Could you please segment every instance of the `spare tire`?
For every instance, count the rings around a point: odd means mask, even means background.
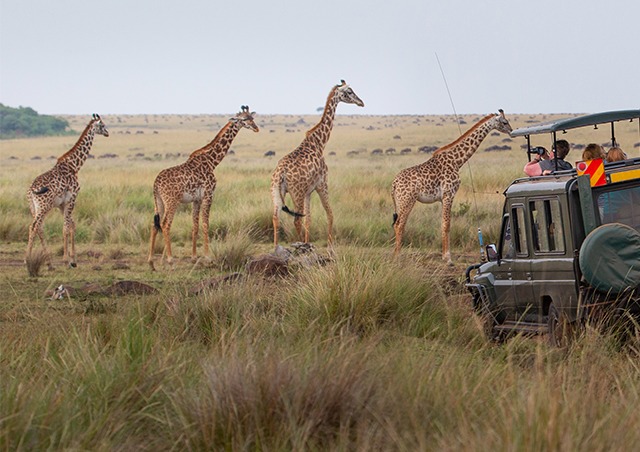
[[[635,288],[640,286],[640,233],[631,227],[620,223],[612,223],[603,225],[593,230],[585,239],[580,249],[579,264],[584,277],[591,286],[600,291],[617,294],[628,288]]]

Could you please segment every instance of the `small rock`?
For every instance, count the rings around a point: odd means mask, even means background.
[[[246,264],[246,271],[250,274],[261,274],[265,276],[285,276],[289,274],[288,266],[286,260],[273,254],[267,254],[256,257]]]

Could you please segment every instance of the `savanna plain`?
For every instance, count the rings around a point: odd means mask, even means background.
[[[327,248],[326,217],[317,196],[313,195],[311,240],[320,259],[301,260],[283,276],[267,276],[246,271],[248,261],[273,251],[269,183],[277,160],[295,148],[320,116],[256,115],[260,133],[241,130],[216,172],[218,182],[211,213],[211,260],[191,262],[191,206],[180,208],[172,227],[174,266],[160,265],[162,243],[156,248],[156,273],[146,263],[153,214],[152,183],[162,169],[182,163],[192,151],[211,141],[230,115],[103,115],[111,136],[94,138],[92,155],[78,175],[82,186],[75,209],[78,268],[67,268],[62,261],[62,217],[57,210],[46,218],[45,234],[55,267],[30,277],[23,261],[31,218],[25,194],[33,178],[51,168],[57,158],[73,146],[91,115],[66,116],[77,135],[0,141],[0,450],[634,450],[640,440],[640,339],[632,338],[622,345],[615,336],[590,328],[568,348],[550,348],[543,337],[518,335],[499,345],[486,342],[464,286],[464,268],[480,260],[477,229],[481,226],[485,243],[497,242],[504,188],[523,173],[525,139],[491,134],[461,171],[462,185],[454,203],[451,235],[453,266],[440,259],[440,204],[416,205],[409,220],[400,257],[392,260],[393,241],[391,183],[396,173],[430,157],[418,148],[442,146],[456,139],[484,115],[444,116],[338,116],[325,155],[329,169],[330,199],[335,218],[333,250]],[[630,156],[640,153],[638,124],[617,124],[616,137]],[[611,138],[608,126],[595,130],[579,130],[562,136],[574,144],[605,143]],[[514,128],[567,115],[506,114]],[[291,217],[281,216],[280,240],[286,248],[297,240]],[[153,288],[146,294],[107,290],[129,281]],[[52,299],[51,292],[61,284],[72,289],[63,299]],[[536,136],[532,144],[550,148],[549,136]],[[567,160],[580,160],[580,150],[574,149]]]

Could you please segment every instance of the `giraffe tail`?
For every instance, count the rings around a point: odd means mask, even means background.
[[[394,212],[393,217],[393,221],[392,226],[396,224],[398,218],[398,214]]]
[[[160,216],[159,214],[155,214],[154,217],[154,225],[155,229],[159,232],[162,231],[161,225],[160,222]]]
[[[295,217],[302,217],[305,215],[291,210],[285,205],[283,205],[282,208],[283,211]]]
[[[44,194],[45,193],[49,191],[49,187],[45,186],[43,187],[42,187],[37,190],[32,190],[33,194],[38,195]]]

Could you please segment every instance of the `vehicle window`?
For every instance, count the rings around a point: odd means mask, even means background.
[[[531,201],[529,205],[531,227],[534,251],[543,253],[550,252],[565,252],[562,220],[559,199],[542,199]]]
[[[514,241],[516,254],[520,256],[524,256],[528,255],[526,231],[526,226],[524,206],[520,205],[513,207],[511,217],[513,218],[512,233],[512,240]]]
[[[640,232],[640,187],[634,187],[601,193],[597,198],[597,202],[600,218],[602,224],[616,222],[625,224],[634,228]]]

